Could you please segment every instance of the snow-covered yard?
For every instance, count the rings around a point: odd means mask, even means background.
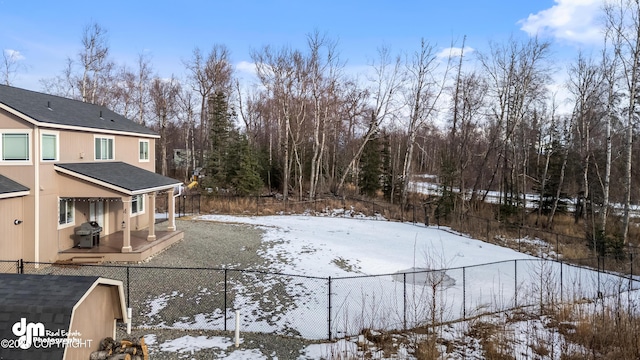
[[[256,277],[259,288],[267,295],[277,287],[287,293],[288,304],[272,304],[278,310],[267,319],[258,301],[244,289],[238,289],[232,307],[240,311],[242,329],[278,333],[285,329],[307,339],[341,338],[356,335],[363,329],[386,330],[409,328],[434,321],[444,322],[522,306],[536,306],[548,301],[568,301],[597,298],[599,292],[618,291],[626,289],[627,281],[619,277],[550,261],[546,261],[467,237],[445,229],[356,217],[340,218],[317,216],[277,216],[249,217],[206,215],[197,220],[254,225],[264,230],[263,242],[269,244],[260,255],[268,260],[270,272],[311,277],[290,277],[291,281],[282,282],[283,276]],[[187,354],[195,347],[229,348],[228,338],[203,337],[191,338],[155,345]],[[344,340],[338,343],[309,346],[301,357],[312,359],[326,357],[337,348],[341,351],[356,351],[354,342]],[[200,321],[221,328],[224,320],[217,309],[210,310],[217,315],[208,319],[206,314],[195,315],[194,321],[163,325],[171,327],[192,327]],[[243,352],[241,347],[226,358],[262,358],[254,350]],[[165,295],[150,308],[156,312],[167,300]],[[147,340],[155,342],[151,335]]]

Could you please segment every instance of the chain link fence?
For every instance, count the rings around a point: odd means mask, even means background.
[[[240,315],[243,331],[262,332],[319,340],[340,338],[360,333],[364,329],[391,330],[407,330],[525,307],[544,309],[556,304],[621,295],[640,288],[635,278],[603,271],[546,259],[527,259],[506,261],[440,270],[416,269],[387,274],[324,278],[238,269],[158,267],[147,266],[38,263],[22,261],[1,261],[0,269],[10,272],[50,275],[73,275],[98,276],[123,281],[126,302],[133,312],[132,325],[138,328],[161,328],[203,330],[233,330],[237,310]]]
[[[20,261],[18,260],[0,260],[0,273],[11,273],[20,272]]]
[[[450,214],[446,216],[436,216],[437,205],[430,197],[419,201],[415,200],[403,206],[382,201],[375,201],[367,198],[350,196],[326,196],[321,198],[302,200],[289,199],[285,200],[277,196],[263,196],[245,197],[214,193],[212,194],[191,194],[180,200],[182,205],[195,211],[203,211],[207,213],[265,215],[302,213],[320,214],[337,217],[368,217],[442,227],[467,234],[490,243],[511,248],[534,256],[554,259],[586,266],[587,256],[593,260],[590,266],[598,267],[597,252],[589,234],[564,234],[541,228],[518,223],[512,223],[505,219],[496,219],[491,211],[481,216],[466,214]],[[607,269],[613,271],[630,271],[640,268],[640,248],[630,246],[626,246],[623,252],[624,256],[608,254],[605,263]],[[634,271],[625,273],[634,276]]]

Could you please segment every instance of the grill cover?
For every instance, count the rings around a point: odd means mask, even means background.
[[[75,230],[75,234],[80,236],[93,235],[101,232],[102,231],[102,227],[96,222],[94,221],[90,221],[92,222],[87,222],[83,223]]]

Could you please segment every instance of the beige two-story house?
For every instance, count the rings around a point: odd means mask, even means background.
[[[155,140],[160,137],[154,132],[102,106],[8,86],[0,85],[0,260],[22,260],[34,262],[49,262],[87,258],[118,261],[138,261],[182,238],[182,232],[176,231],[173,202],[175,190],[182,182],[155,173]],[[157,196],[167,197],[168,224],[161,233],[156,231],[155,218]],[[93,221],[91,242],[80,243],[83,226]]]

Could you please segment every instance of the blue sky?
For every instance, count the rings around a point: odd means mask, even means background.
[[[107,29],[112,59],[119,64],[126,63],[133,67],[139,53],[150,54],[153,67],[160,76],[185,76],[183,61],[189,59],[194,48],[199,47],[206,53],[214,43],[224,44],[230,49],[233,63],[251,62],[250,51],[266,45],[277,47],[287,46],[304,49],[307,34],[318,31],[337,41],[340,56],[349,66],[358,67],[375,58],[378,47],[385,45],[397,52],[410,52],[418,48],[421,37],[444,49],[454,43],[460,47],[463,36],[467,37],[466,46],[481,51],[492,41],[502,42],[512,37],[518,38],[536,34],[553,42],[558,56],[571,58],[577,49],[597,44],[598,30],[596,13],[603,0],[503,0],[395,1],[373,0],[364,1],[328,0],[315,2],[301,1],[246,0],[241,2],[193,0],[171,1],[125,1],[115,0],[107,2],[0,0],[0,49],[16,54],[24,66],[12,81],[15,86],[41,91],[39,80],[61,74],[67,57],[74,58],[80,48],[83,27],[94,21]]]

